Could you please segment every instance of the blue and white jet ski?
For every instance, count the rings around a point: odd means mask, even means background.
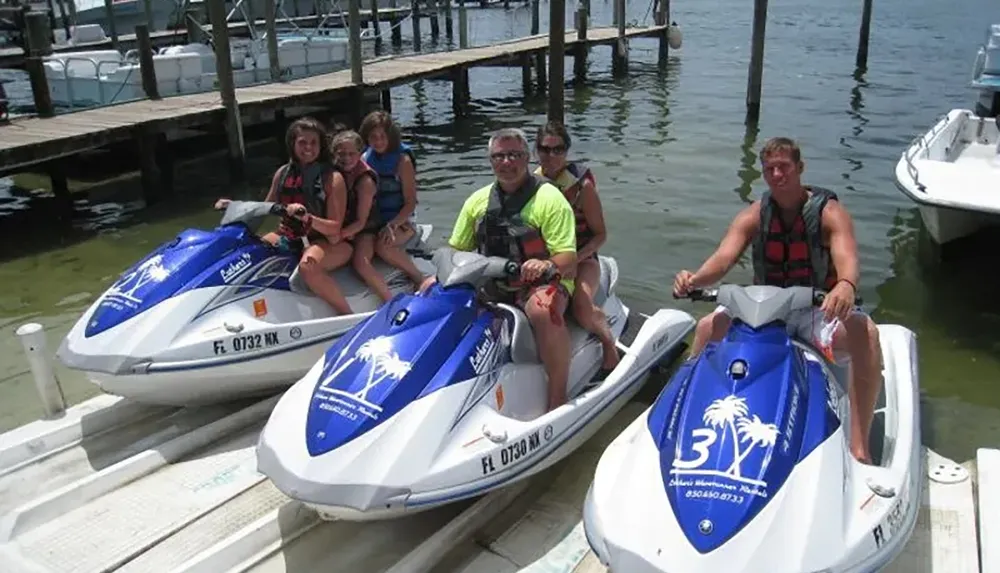
[[[283,493],[316,509],[324,519],[370,520],[390,518],[476,496],[537,473],[569,454],[586,440],[637,392],[650,370],[682,348],[682,341],[695,325],[690,314],[674,310],[660,310],[645,320],[630,346],[620,340],[631,312],[615,294],[618,272],[614,259],[600,256],[602,275],[598,299],[624,354],[618,366],[603,380],[594,380],[603,359],[599,340],[571,322],[571,359],[567,404],[547,413],[547,382],[529,322],[518,307],[482,301],[479,290],[487,281],[520,275],[518,263],[444,248],[433,255],[439,282],[422,295],[399,296],[335,343],[309,373],[282,395],[257,443],[258,467]]]
[[[186,229],[125,271],[81,317],[61,344],[56,356],[68,367],[83,371],[106,392],[147,403],[177,405],[209,403],[286,388],[308,371],[334,340],[374,312],[380,301],[348,266],[332,273],[356,314],[337,316],[326,302],[313,295],[297,272],[299,254],[263,243],[253,231],[265,217],[284,208],[272,203],[234,201],[227,207],[220,226],[210,231]],[[432,272],[425,244],[432,227],[422,225],[409,247],[424,274]],[[376,261],[393,293],[413,292],[414,286],[403,272]]]
[[[821,302],[823,293],[805,287],[725,286],[692,294],[691,298],[722,303],[733,312],[733,325],[721,342],[708,344],[698,357],[683,364],[655,402],[609,445],[599,461],[583,510],[587,540],[601,562],[617,573],[811,573],[871,572],[879,570],[899,554],[913,531],[922,497],[924,475],[921,464],[917,347],[914,332],[897,325],[879,325],[883,361],[884,405],[878,410],[871,437],[876,465],[859,464],[849,452],[849,405],[845,390],[847,368],[831,362],[807,342],[788,336],[784,322],[791,312],[804,311]]]

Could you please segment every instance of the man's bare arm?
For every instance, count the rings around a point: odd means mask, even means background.
[[[823,210],[822,223],[824,229],[829,235],[831,259],[838,278],[848,280],[856,289],[860,277],[856,238],[854,232],[853,222],[847,211],[836,201],[829,201]]]
[[[734,218],[716,251],[705,261],[692,278],[691,284],[696,287],[703,287],[711,285],[721,280],[735,264],[752,239],[758,228],[760,214],[758,201],[743,210]]]

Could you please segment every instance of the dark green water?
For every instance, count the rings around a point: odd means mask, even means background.
[[[631,77],[616,82],[611,78],[608,47],[593,50],[587,87],[567,87],[567,122],[574,138],[574,154],[596,170],[611,234],[605,253],[619,258],[624,299],[639,311],[675,305],[668,292],[672,276],[681,268],[694,269],[713,250],[734,213],[764,189],[755,154],[765,138],[784,134],[798,139],[804,151],[807,182],[836,190],[854,217],[862,264],[862,295],[877,321],[903,324],[919,333],[924,443],[959,461],[973,456],[977,447],[1000,443],[998,338],[1000,309],[995,293],[1000,281],[994,236],[978,237],[940,263],[924,251],[917,212],[895,188],[891,173],[903,147],[950,108],[971,106],[976,95],[966,87],[975,53],[988,22],[1000,22],[1000,6],[985,0],[959,0],[946,5],[888,0],[876,1],[868,73],[856,76],[853,63],[861,5],[834,6],[815,0],[789,0],[770,4],[761,122],[755,130],[744,126],[743,116],[752,6],[745,2],[722,0],[710,4],[674,2],[672,18],[684,27],[684,49],[673,52],[667,72],[657,70],[655,40],[632,41]],[[13,329],[27,320],[45,323],[53,349],[77,316],[123,268],[184,227],[213,225],[218,219],[208,208],[215,196],[230,193],[218,156],[178,167],[179,196],[171,203],[144,210],[139,202],[120,198],[139,189],[137,180],[117,184],[117,195],[80,200],[71,238],[8,238],[0,280],[0,430],[35,418],[40,411]],[[425,81],[393,91],[393,110],[420,156],[420,221],[435,224],[435,238],[446,237],[462,200],[490,177],[485,148],[490,130],[511,125],[531,130],[544,122],[545,100],[521,98],[519,71],[491,68],[471,72],[472,112],[459,120],[452,115],[450,83]],[[476,45],[528,33],[528,9],[470,11],[471,39]],[[0,212],[35,231],[56,224],[43,212],[44,198],[19,198],[0,199]],[[251,183],[242,192],[255,196],[265,186],[278,161],[269,142],[251,148]],[[67,397],[76,402],[96,392],[91,384],[60,368]],[[594,1],[595,25],[610,23],[610,3]],[[628,20],[649,21],[648,5],[630,4]],[[742,267],[728,278],[747,281],[750,272]],[[678,307],[700,314],[709,308],[682,303]]]

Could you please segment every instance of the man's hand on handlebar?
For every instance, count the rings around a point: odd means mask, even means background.
[[[675,298],[681,298],[687,296],[695,286],[693,282],[694,274],[686,270],[681,270],[675,277],[673,288],[673,294]]]
[[[226,209],[231,202],[231,199],[225,198],[221,198],[216,201],[214,205],[214,209],[218,210],[222,210]]]
[[[521,281],[531,284],[536,282],[543,278],[546,274],[553,274],[557,271],[555,263],[549,260],[530,259],[521,265]]]
[[[835,318],[846,321],[856,301],[856,294],[851,283],[844,281],[840,281],[824,297],[820,308],[824,313],[824,317],[828,322]]]

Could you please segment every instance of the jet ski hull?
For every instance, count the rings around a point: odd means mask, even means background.
[[[703,412],[695,394],[712,393],[706,379],[684,373],[686,363],[650,409],[643,413],[608,446],[599,462],[584,504],[584,526],[589,545],[609,571],[635,573],[707,573],[722,570],[735,573],[868,572],[880,570],[901,552],[914,528],[923,490],[915,334],[901,326],[879,326],[884,367],[885,395],[872,431],[879,464],[861,465],[848,452],[849,406],[845,391],[830,379],[813,378],[779,402],[777,418],[769,417],[765,396],[779,396],[778,390],[738,388],[725,409],[717,399]],[[791,465],[781,470],[786,438]],[[749,371],[769,368],[750,359]],[[820,359],[817,353],[809,359],[817,366]],[[825,409],[836,416],[822,418]]]
[[[522,312],[500,304],[496,316],[476,315],[491,326],[477,331],[478,322],[453,344],[442,326],[436,326],[441,338],[433,347],[454,349],[430,377],[437,380],[449,365],[471,361],[479,374],[424,392],[392,413],[387,405],[377,415],[390,414],[372,427],[323,452],[313,445],[316,435],[337,432],[336,426],[311,424],[312,407],[333,410],[336,416],[352,416],[356,394],[336,388],[327,393],[321,390],[333,365],[320,363],[282,396],[258,442],[258,467],[282,492],[318,510],[325,519],[369,520],[388,519],[474,497],[528,477],[556,463],[582,444],[638,391],[650,369],[674,354],[695,323],[686,312],[660,310],[646,321],[616,369],[603,382],[588,386],[602,359],[600,342],[575,325],[571,326],[572,355],[568,404],[546,413],[547,389],[543,369],[536,356],[521,356],[515,338],[530,329]],[[602,304],[617,338],[622,334],[629,311],[612,295]],[[352,361],[363,345],[350,339],[361,331],[346,335],[328,354]],[[420,303],[404,299],[385,311],[387,317],[420,313]],[[413,370],[421,369],[421,354],[412,354],[401,340],[396,347],[401,358],[405,355]],[[613,262],[603,258],[603,263],[616,274]],[[379,323],[382,310],[368,321]],[[455,332],[464,332],[467,327],[455,325]],[[407,382],[405,374],[396,389]],[[376,332],[377,323],[367,325]]]

